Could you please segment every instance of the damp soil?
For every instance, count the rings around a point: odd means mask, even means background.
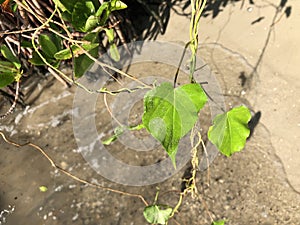
[[[246,145],[245,149],[229,158],[220,155],[214,160],[209,169],[198,173],[197,182],[200,198],[186,197],[178,213],[168,224],[177,224],[202,225],[211,223],[211,219],[207,212],[208,210],[213,219],[226,219],[226,224],[237,225],[248,225],[299,224],[300,216],[299,195],[289,183],[283,167],[272,146],[269,133],[263,124],[258,123]],[[42,154],[30,146],[19,148],[6,143],[1,139],[0,211],[13,206],[14,210],[11,214],[3,213],[1,223],[5,220],[7,224],[19,225],[40,224],[58,225],[65,224],[138,225],[147,224],[143,216],[144,203],[138,198],[119,194],[85,185],[55,170]],[[158,187],[160,191],[158,202],[174,206],[178,199],[184,176],[190,168],[189,162],[172,177],[158,184],[135,187],[114,183],[95,172],[81,155],[73,133],[72,111],[75,88],[66,88],[49,76],[41,78],[36,75],[36,86],[26,101],[31,103],[27,108],[18,108],[15,113],[0,123],[0,128],[10,140],[20,143],[31,142],[41,147],[60,167],[73,174],[88,181],[121,191],[140,194],[150,203],[154,200]],[[239,56],[217,46],[205,45],[200,48],[201,57],[217,78],[222,87],[228,107],[244,104],[251,108],[247,99],[256,78],[251,69]],[[139,166],[149,165],[166,158],[164,151],[159,148],[150,152],[138,152],[128,148],[117,141],[115,146],[108,147],[109,152],[116,158],[128,164]],[[176,68],[157,63],[142,63],[131,66],[129,72],[140,77],[149,76],[161,76],[172,80]],[[113,132],[112,118],[105,108],[102,96],[97,99],[95,122],[98,131],[103,139],[108,138]],[[130,111],[129,119],[134,125],[141,120],[140,113],[143,107],[139,100]],[[210,125],[209,107],[201,114],[203,131]],[[148,135],[140,130],[134,133],[139,139]],[[49,189],[45,193],[39,190],[39,186],[45,186]],[[111,81],[108,87],[117,88],[116,82]],[[108,96],[107,103],[114,102],[114,97]],[[2,110],[10,104],[4,104]],[[253,114],[258,113],[253,109]]]

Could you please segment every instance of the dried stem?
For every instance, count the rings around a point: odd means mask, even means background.
[[[114,189],[90,182],[84,179],[78,177],[63,169],[55,163],[53,159],[40,147],[37,145],[30,142],[23,144],[19,144],[8,139],[7,138],[4,133],[0,131],[0,134],[5,142],[9,144],[19,148],[27,146],[29,146],[33,148],[42,154],[48,161],[51,165],[53,167],[62,173],[75,180],[79,182],[90,186],[96,188],[115,193],[131,197],[139,198],[147,207],[149,205],[142,195],[126,192]]]

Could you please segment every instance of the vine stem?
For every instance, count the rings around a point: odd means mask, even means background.
[[[192,53],[190,61],[190,81],[193,82],[194,82],[194,80],[193,75],[195,70],[196,64],[196,55],[198,47],[198,42],[199,24],[200,18],[203,11],[205,7],[206,3],[207,0],[191,0],[192,12],[192,16],[191,16],[189,32],[190,34],[190,48]]]
[[[123,123],[122,125],[121,123],[113,114],[107,102],[107,95],[105,92],[103,96],[104,103],[106,107],[107,110],[112,118],[118,123],[120,127],[123,127]]]
[[[75,180],[81,183],[100,189],[111,192],[131,197],[139,198],[146,206],[150,205],[148,203],[142,195],[126,192],[114,189],[90,182],[84,179],[80,178],[73,174],[65,170],[56,164],[52,158],[39,146],[30,142],[28,142],[24,144],[19,144],[8,139],[2,131],[0,131],[0,134],[5,142],[16,147],[22,147],[29,146],[33,148],[42,154],[48,161],[51,165],[53,167],[62,173]]]
[[[7,112],[1,115],[0,116],[0,120],[5,119],[9,114],[13,113],[14,110],[16,106],[18,100],[19,94],[19,84],[20,82],[19,77],[16,83],[16,88],[15,97],[13,103]]]

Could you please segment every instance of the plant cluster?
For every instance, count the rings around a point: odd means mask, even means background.
[[[6,0],[0,0],[1,6],[7,21],[12,20],[17,16],[19,23],[16,30],[9,24],[1,23],[1,26],[9,30],[1,33],[0,80],[0,89],[15,82],[19,85],[25,70],[29,72],[30,66],[46,66],[51,73],[65,82],[78,85],[90,92],[111,93],[106,90],[88,90],[75,79],[81,77],[90,65],[95,62],[99,63],[102,67],[111,69],[130,78],[134,78],[121,71],[97,61],[100,47],[104,45],[110,47],[110,57],[118,62],[120,58],[115,42],[115,35],[114,28],[118,26],[118,22],[108,22],[113,12],[127,7],[121,0],[102,1],[92,0],[88,1],[74,0],[52,0],[52,8],[41,1],[38,2],[27,0],[21,2],[17,0],[12,1]],[[187,186],[181,194],[177,205],[173,207],[157,203],[158,193],[153,204],[146,206],[144,210],[144,217],[150,224],[165,224],[177,213],[182,201],[183,197],[190,193],[194,196],[198,195],[196,185],[196,173],[198,169],[197,151],[200,146],[205,147],[200,133],[193,130],[201,110],[207,102],[207,97],[200,84],[195,83],[193,76],[195,70],[198,41],[199,20],[206,4],[206,0],[191,0],[192,10],[190,28],[190,39],[189,44],[192,55],[190,61],[190,81],[178,87],[171,83],[163,83],[150,89],[144,97],[144,110],[141,124],[131,130],[144,128],[156,139],[160,142],[168,154],[176,169],[176,155],[180,139],[191,131],[192,177],[187,182]],[[250,133],[248,126],[251,115],[248,109],[244,106],[239,106],[214,118],[213,124],[208,131],[208,138],[219,150],[223,155],[230,156],[235,152],[241,151],[244,147],[246,140]],[[73,72],[72,78],[59,71],[59,66],[66,60],[72,60]],[[109,144],[123,133],[118,131],[111,139],[105,141],[105,144]],[[212,224],[217,225],[225,224],[225,220],[217,221],[212,220]],[[31,56],[29,60],[24,62],[23,56]],[[16,88],[16,100],[18,95],[18,88]]]

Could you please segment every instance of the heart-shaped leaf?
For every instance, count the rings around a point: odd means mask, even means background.
[[[207,97],[199,84],[187,84],[174,89],[171,83],[162,83],[161,85],[146,93],[144,97],[144,114],[142,120],[146,128],[151,134],[155,138],[162,144],[172,161],[175,168],[176,168],[176,161],[175,161],[179,140],[191,130],[198,118],[198,113],[205,104],[207,100]]]
[[[227,156],[231,156],[235,152],[241,151],[244,148],[246,140],[250,133],[250,131],[248,127],[248,123],[251,118],[251,113],[250,115],[249,109],[244,106],[240,106],[232,109],[226,113],[222,114],[216,116],[213,122],[213,126],[209,127],[208,136],[209,140],[218,148],[221,153]]]
[[[166,224],[172,212],[172,208],[168,206],[162,205],[152,205],[145,207],[145,208],[143,212],[144,216],[147,221],[148,222],[152,224],[162,224],[162,225]]]

